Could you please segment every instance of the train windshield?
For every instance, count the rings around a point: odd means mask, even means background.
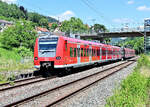
[[[49,51],[47,50],[51,51],[55,51],[56,49],[57,44],[39,44],[39,50],[46,50]]]
[[[40,38],[39,41],[39,50],[42,51],[56,51],[57,44],[58,38],[54,37],[56,38]]]

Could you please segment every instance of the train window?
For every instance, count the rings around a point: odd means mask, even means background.
[[[106,50],[103,49],[102,51],[102,55],[105,56],[106,56]]]
[[[74,48],[74,57],[76,57],[76,48]]]
[[[84,57],[86,57],[86,47],[84,50]]]
[[[65,40],[65,49],[67,52],[67,40]]]
[[[77,48],[78,56],[79,58],[80,56],[80,48]]]
[[[83,57],[83,48],[81,48],[81,57]]]
[[[87,49],[87,58],[89,55],[89,49]]]
[[[110,51],[112,50],[109,50],[109,54],[110,56],[112,52]]]
[[[70,57],[73,57],[73,49],[74,48],[70,47]]]
[[[101,50],[97,49],[97,56],[100,56],[100,51]]]
[[[93,49],[93,56],[95,56],[95,49]]]
[[[91,52],[92,52],[90,48],[89,50],[89,56],[91,56]]]

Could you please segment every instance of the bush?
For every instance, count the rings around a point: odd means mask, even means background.
[[[14,48],[15,51],[19,54],[21,55],[19,56],[26,57],[33,56],[33,52],[31,50],[24,47],[20,47],[18,48]]]
[[[147,74],[149,74],[150,61],[149,57],[145,55],[140,55],[142,56],[138,59],[138,63],[136,68],[135,68],[133,73],[124,80],[123,80],[121,84],[121,88],[116,90],[114,94],[114,95],[107,99],[107,102],[106,107],[142,107],[146,105],[148,97],[148,91],[150,87],[150,76],[149,78]],[[147,69],[149,70],[146,70]]]
[[[111,97],[107,100],[107,104],[106,107],[137,107],[139,105],[144,105],[147,98],[148,98],[147,89],[147,79],[143,76],[137,71],[138,72],[134,72],[128,77],[127,78],[127,79],[123,81],[121,85],[121,89],[120,90],[116,90],[113,96]]]
[[[150,67],[150,61],[149,57],[143,54],[139,56],[141,57],[138,59],[138,63],[137,67],[140,68],[141,66],[145,66]]]
[[[22,46],[26,48],[28,48],[32,50],[33,50],[36,37],[35,34],[36,36],[36,32],[34,30],[34,24],[28,21],[23,21],[25,20],[16,22],[16,24],[10,27],[7,27],[9,28],[5,30],[1,35],[1,42],[3,46],[4,47],[8,49],[16,48],[20,48],[18,47]]]

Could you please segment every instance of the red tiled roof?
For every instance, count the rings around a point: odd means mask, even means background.
[[[36,30],[38,31],[45,32],[49,32],[49,30],[45,28],[37,27]]]

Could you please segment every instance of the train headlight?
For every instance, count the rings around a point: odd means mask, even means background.
[[[33,58],[36,60],[38,60],[38,57]]]
[[[59,56],[57,56],[56,59],[59,60],[62,58]]]

